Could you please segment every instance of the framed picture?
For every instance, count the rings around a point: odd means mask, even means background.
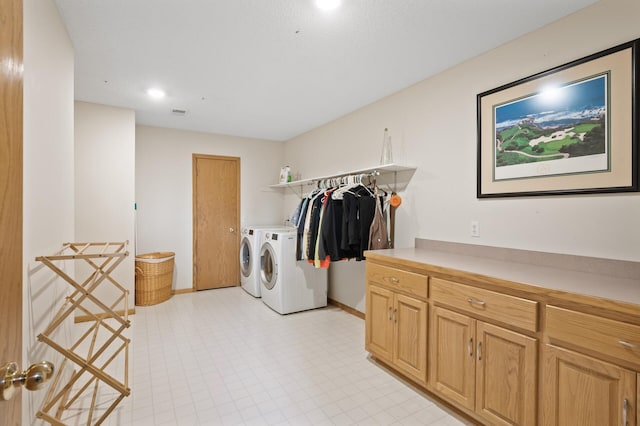
[[[638,39],[477,95],[478,156],[477,161],[477,198],[638,191],[638,103],[640,82],[640,70],[637,56],[640,43]]]

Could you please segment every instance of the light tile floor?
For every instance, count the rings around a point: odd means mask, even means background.
[[[105,423],[111,425],[422,425],[450,426],[466,424],[418,391],[371,361],[364,349],[364,321],[335,307],[281,316],[237,287],[174,296],[168,301],[151,307],[136,307],[136,314],[130,317],[133,326],[127,331],[132,340],[129,379],[132,394],[121,402]]]

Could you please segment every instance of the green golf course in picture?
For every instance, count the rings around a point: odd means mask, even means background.
[[[543,161],[553,161],[607,153],[607,110],[606,106],[607,92],[607,74],[540,93],[495,107],[495,129],[496,133],[495,160],[495,168]]]

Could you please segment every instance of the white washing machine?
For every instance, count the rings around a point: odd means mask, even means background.
[[[260,282],[262,299],[265,304],[278,313],[285,314],[323,307],[327,306],[327,269],[317,269],[305,261],[296,261],[296,253],[297,235],[296,231],[266,231],[263,235],[262,244],[260,252]]]
[[[259,225],[257,226],[247,226],[242,228],[239,258],[240,262],[241,280],[241,287],[248,293],[255,297],[261,297],[260,286],[260,253],[262,233],[267,230],[277,230],[281,231],[290,230],[293,228],[280,225]]]

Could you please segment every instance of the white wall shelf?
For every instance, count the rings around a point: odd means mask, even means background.
[[[416,170],[416,167],[407,166],[396,164],[386,164],[366,168],[347,171],[343,171],[318,177],[302,179],[290,182],[270,185],[271,188],[299,188],[302,195],[304,186],[313,185],[322,180],[342,177],[350,175],[370,174],[374,173],[379,176],[383,176],[400,172],[408,172]]]

